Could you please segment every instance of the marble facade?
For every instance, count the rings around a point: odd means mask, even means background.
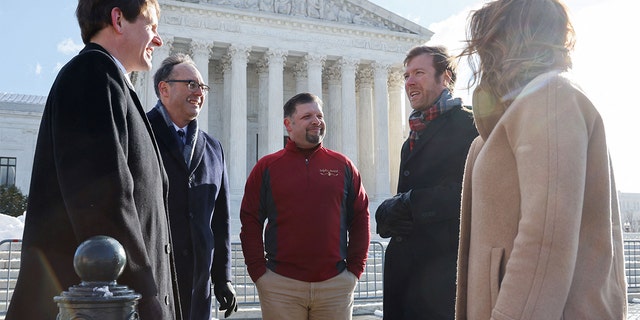
[[[306,90],[323,98],[327,130],[325,146],[344,153],[355,162],[361,172],[366,189],[374,202],[395,193],[400,147],[406,136],[402,63],[408,49],[430,39],[432,32],[367,1],[353,0],[237,0],[161,1],[160,33],[165,44],[154,52],[154,70],[134,75],[134,83],[144,105],[150,108],[156,101],[151,76],[165,57],[176,52],[190,53],[211,89],[206,106],[199,117],[199,125],[222,142],[226,152],[232,198],[240,200],[246,177],[258,159],[264,155],[281,149],[286,135],[283,125],[282,105],[289,97]]]

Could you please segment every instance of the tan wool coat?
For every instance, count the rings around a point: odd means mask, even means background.
[[[456,319],[482,320],[531,319],[626,319],[626,287],[620,219],[614,181],[608,153],[603,122],[598,112],[582,91],[562,73],[550,72],[539,76],[529,83],[505,111],[480,101],[474,101],[474,115],[480,136],[472,144],[467,161],[463,185],[456,307]]]

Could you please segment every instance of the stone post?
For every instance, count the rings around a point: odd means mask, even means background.
[[[95,236],[81,243],[74,255],[74,269],[82,281],[79,285],[75,285],[53,298],[59,308],[58,320],[132,320],[139,319],[136,306],[141,295],[123,285],[118,285],[116,280],[121,274],[126,264],[126,255],[123,247],[117,240],[106,236]]]

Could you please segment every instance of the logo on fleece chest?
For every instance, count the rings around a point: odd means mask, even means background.
[[[319,169],[319,172],[321,176],[331,177],[335,177],[339,176],[339,170],[337,169]]]

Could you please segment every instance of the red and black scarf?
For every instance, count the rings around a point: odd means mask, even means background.
[[[415,143],[419,139],[422,132],[427,127],[429,123],[440,115],[445,113],[455,107],[462,105],[462,100],[459,98],[452,98],[451,92],[447,89],[444,89],[439,98],[434,105],[422,111],[420,110],[413,110],[409,118],[409,125],[411,130],[409,136],[409,146],[411,151]]]

